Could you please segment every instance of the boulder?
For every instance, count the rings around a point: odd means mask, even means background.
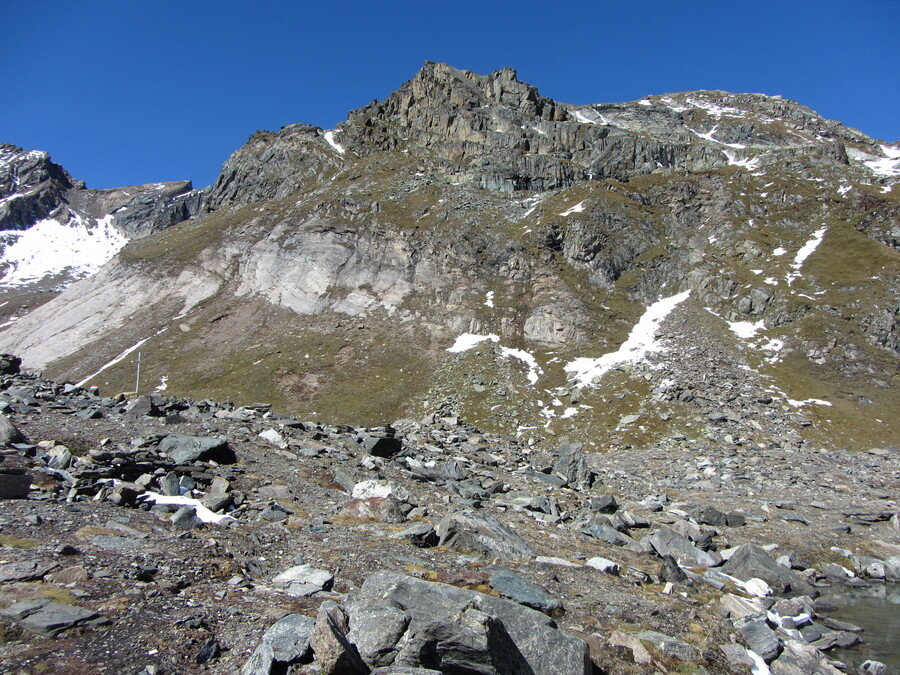
[[[344,504],[341,514],[365,520],[372,520],[389,523],[400,523],[406,519],[400,508],[399,502],[395,498],[372,497],[361,499],[353,499]]]
[[[527,542],[514,531],[491,516],[471,511],[465,511],[445,516],[439,523],[436,529],[440,545],[453,547],[469,551],[490,558],[512,559],[531,558],[534,554]]]
[[[22,472],[5,472],[0,474],[0,499],[27,499],[29,494],[32,481],[32,475]],[[1,415],[0,419],[3,419]]]
[[[580,489],[587,489],[591,487],[595,476],[588,466],[581,442],[563,444],[558,451],[558,458],[552,466],[555,472],[565,477],[570,486]]]
[[[715,552],[706,552],[698,548],[686,537],[667,527],[663,527],[649,536],[648,541],[655,551],[662,557],[670,554],[680,565],[706,567],[713,567],[722,563],[721,555]]]
[[[425,581],[386,571],[371,575],[359,590],[348,599],[346,606],[350,629],[347,638],[359,647],[361,656],[371,665],[428,668],[444,672],[497,674],[502,673],[533,673],[537,675],[572,675],[591,673],[591,666],[587,645],[582,640],[565,635],[547,615],[513,602],[444,584]]]
[[[290,568],[272,578],[273,585],[283,588],[290,595],[296,597],[303,597],[312,595],[323,590],[327,590],[332,587],[334,580],[333,574],[326,570],[315,568],[308,564],[302,564]]]
[[[752,544],[744,544],[736,550],[722,568],[724,572],[743,581],[747,581],[754,578],[761,579],[767,583],[775,593],[786,595],[814,595],[813,589],[804,579],[790,569],[779,564],[773,559],[761,548]]]
[[[25,438],[21,433],[5,415],[0,414],[0,444],[8,445],[14,443],[18,443],[25,442]]]
[[[72,605],[68,605],[54,602],[46,598],[38,598],[18,602],[0,611],[0,615],[4,616],[16,622],[24,628],[48,637],[53,637],[66,630],[79,626],[97,626],[109,624],[109,620],[96,612]]]
[[[166,436],[159,444],[159,451],[165,453],[171,461],[181,465],[200,460],[213,460],[219,463],[232,463],[236,461],[235,454],[229,447],[225,439],[196,436],[178,435],[173,435]]]
[[[543,588],[508,570],[500,570],[491,574],[488,584],[501,595],[521,604],[543,612],[549,612],[561,607],[560,601],[550,596]]]
[[[251,657],[244,665],[240,675],[269,675],[274,671],[287,670],[288,666],[309,661],[311,649],[310,642],[315,622],[313,618],[298,614],[289,614],[278,621],[268,629]]]
[[[310,642],[314,652],[318,671],[326,675],[366,675],[371,670],[363,661],[356,646],[348,639],[347,634],[349,629],[347,617],[343,609],[331,601],[326,601],[320,606]]]

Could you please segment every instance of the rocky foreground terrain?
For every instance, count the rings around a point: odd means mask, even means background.
[[[889,587],[900,579],[900,450],[888,447],[846,455],[800,443],[765,447],[723,444],[586,453],[580,442],[527,443],[477,430],[447,405],[420,420],[404,419],[373,429],[294,420],[263,403],[243,406],[158,395],[104,397],[100,391],[47,381],[5,355],[0,393],[0,498],[0,671],[12,673],[451,673],[856,672],[841,649],[866,640],[865,628],[834,619],[820,595],[841,587]],[[860,672],[887,673],[885,666],[869,661]]]

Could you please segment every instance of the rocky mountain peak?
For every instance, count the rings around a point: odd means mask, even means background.
[[[49,216],[63,202],[66,191],[84,185],[75,181],[61,166],[52,162],[49,153],[37,150],[24,150],[16,145],[0,143],[0,230],[18,230],[25,229],[35,222]]]

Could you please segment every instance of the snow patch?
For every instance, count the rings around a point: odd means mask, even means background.
[[[50,218],[40,221],[27,230],[2,233],[12,241],[3,251],[3,260],[9,265],[0,282],[0,287],[18,287],[49,277],[66,273],[77,279],[94,274],[129,241],[112,226],[112,215],[108,215],[98,221],[93,227],[89,227],[80,216],[73,214],[66,226]]]
[[[327,143],[340,154],[343,155],[345,152],[345,148],[334,140],[334,134],[337,133],[333,130],[329,130],[324,133],[324,137]]]
[[[809,404],[820,405],[830,407],[833,405],[831,402],[819,399],[811,398],[801,401],[787,398],[787,403],[792,406],[797,407],[803,407]]]
[[[805,261],[816,249],[822,241],[827,230],[827,227],[823,227],[814,232],[811,238],[797,253],[791,266],[794,271],[787,274],[786,280],[789,287],[794,280],[801,276],[799,271]]]
[[[494,334],[484,335],[479,335],[468,333],[464,333],[456,338],[455,344],[446,350],[451,353],[462,353],[470,349],[487,340],[499,343],[499,336]]]
[[[772,253],[772,255],[777,256],[781,256],[787,253],[786,249],[782,247],[777,247],[779,248],[774,249]]]
[[[881,145],[880,148],[885,157],[878,157],[854,148],[847,148],[847,153],[850,158],[860,162],[866,166],[871,172],[883,177],[900,176],[900,149],[885,145]]]
[[[493,300],[495,295],[494,291],[487,291],[484,305],[490,308],[494,308],[494,304]]]
[[[521,360],[528,366],[529,370],[527,378],[532,385],[536,383],[543,372],[532,354],[524,350],[505,347],[500,344],[500,351],[502,356],[515,358]],[[453,353],[462,353],[472,348],[485,341],[491,341],[499,344],[500,338],[496,334],[480,335],[465,333],[456,338],[455,344],[445,351]]]
[[[578,213],[584,211],[584,201],[582,201],[559,214],[559,215],[564,217],[572,214],[573,213]]]
[[[207,523],[220,524],[224,522],[237,520],[231,516],[214,513],[202,504],[199,500],[183,496],[167,496],[149,491],[141,494],[140,498],[160,504],[167,505],[194,506],[196,515],[202,522]]]
[[[755,323],[746,321],[732,322],[727,322],[730,330],[743,339],[750,339],[754,337],[758,331],[765,329],[765,322],[761,320]]]
[[[659,300],[648,307],[625,341],[616,352],[612,352],[597,358],[578,358],[565,365],[564,370],[570,373],[570,379],[575,380],[579,386],[588,386],[616,366],[640,361],[649,353],[662,351],[663,347],[655,338],[655,334],[663,320],[678,305],[689,297],[691,291],[685,291],[679,294]]]

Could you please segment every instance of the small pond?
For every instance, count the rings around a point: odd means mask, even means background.
[[[830,657],[845,662],[848,666],[852,665],[849,672],[855,672],[857,667],[867,659],[877,660],[887,665],[890,673],[900,673],[900,585],[894,584],[872,586],[868,588],[823,593],[824,597],[839,607],[835,611],[827,612],[828,616],[853,623],[865,629],[860,635],[864,643],[849,650],[834,650],[826,654]]]

